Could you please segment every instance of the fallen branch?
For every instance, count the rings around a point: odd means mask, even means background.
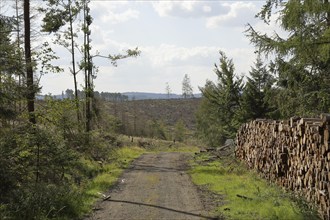
[[[240,198],[246,199],[248,200],[252,200],[254,199],[241,195],[237,194],[236,196]]]

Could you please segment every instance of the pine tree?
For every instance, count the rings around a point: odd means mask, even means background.
[[[177,121],[175,125],[174,134],[174,140],[177,141],[181,141],[181,142],[185,140],[186,128],[186,126],[183,120],[181,119]]]
[[[242,109],[241,113],[242,121],[245,121],[258,118],[264,118],[268,116],[268,114],[271,110],[270,104],[267,100],[267,96],[272,88],[272,84],[274,83],[274,79],[268,72],[267,68],[263,63],[260,57],[258,57],[254,65],[249,73],[251,77],[247,77],[247,81],[244,87],[242,96],[241,101],[241,109]]]
[[[170,99],[171,91],[171,89],[168,82],[166,84],[165,92],[166,90],[167,99]]]
[[[182,82],[182,95],[184,99],[193,97],[193,89],[191,85],[190,79],[188,75],[189,74],[185,74]]]
[[[258,32],[250,25],[246,32],[251,41],[256,47],[257,51],[267,56],[271,53],[275,54],[275,58],[272,64],[273,71],[276,75],[278,79],[278,95],[275,99],[280,108],[281,116],[286,117],[291,116],[288,114],[309,115],[318,114],[322,112],[328,112],[330,109],[330,87],[328,86],[330,82],[329,74],[330,64],[330,6],[328,0],[290,0],[286,2],[279,0],[268,0],[262,11],[256,15],[268,24],[274,10],[280,10],[278,21],[282,29],[288,33],[288,37],[282,38],[276,34],[271,36]]]
[[[16,102],[22,97],[19,93],[20,87],[17,82],[16,77],[20,75],[23,67],[21,62],[18,61],[22,59],[21,54],[18,53],[19,49],[15,43],[11,39],[11,35],[15,22],[11,17],[0,16],[0,74],[0,119],[2,120],[2,124],[8,124],[4,121],[9,120],[14,118],[18,112],[16,110]]]
[[[240,108],[240,100],[242,89],[242,78],[237,77],[235,74],[235,68],[232,60],[227,58],[224,52],[220,51],[220,67],[216,63],[214,72],[215,72],[218,78],[217,84],[209,81],[206,84],[201,90],[203,97],[207,101],[203,101],[201,107],[197,121],[200,135],[205,137],[210,142],[214,144],[219,144],[224,142],[226,138],[233,138],[237,129],[240,124],[239,116]],[[218,132],[219,137],[218,140],[212,140],[212,132]]]

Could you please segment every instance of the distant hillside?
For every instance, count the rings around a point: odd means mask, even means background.
[[[106,111],[108,111],[122,121],[129,133],[141,132],[143,133],[147,126],[150,121],[160,121],[167,126],[174,127],[176,123],[180,120],[184,121],[185,126],[191,130],[195,130],[196,121],[195,120],[195,116],[199,106],[201,99],[199,98],[193,98],[189,99],[162,99],[154,100],[150,99],[146,100],[140,100],[117,102],[108,102],[106,106]]]
[[[181,99],[183,95],[174,94],[170,94],[168,97],[168,94],[161,93],[157,93],[137,92],[129,92],[119,93],[101,92],[95,91],[94,93],[95,97],[97,97],[102,98],[106,100],[113,99],[117,99],[121,94],[125,99],[125,96],[129,100],[138,100],[157,99]],[[73,90],[67,89],[66,91],[61,94],[53,95],[47,95],[57,99],[73,98]],[[35,97],[39,100],[43,100],[44,99],[46,95],[38,95]],[[84,91],[78,91],[78,93],[80,97],[84,97],[85,96],[83,92]],[[198,94],[194,94],[195,99],[196,98],[201,98],[202,95],[200,93]]]
[[[168,97],[168,94],[158,93],[154,93],[136,92],[125,92],[121,94],[124,95],[128,96],[129,100],[138,100],[155,99],[178,99],[182,98],[182,95],[174,94],[170,94]],[[201,94],[194,94],[195,99],[196,98],[200,98],[201,96]]]

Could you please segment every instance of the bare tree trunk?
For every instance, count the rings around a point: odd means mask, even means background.
[[[21,44],[20,27],[19,11],[19,7],[18,4],[19,0],[16,0],[15,3],[16,16],[16,20],[17,24],[16,23],[17,35],[17,47],[18,51],[19,65],[20,66],[18,76],[18,83],[19,87],[21,87],[23,83],[22,76],[23,78],[23,72],[21,68],[22,64],[21,48]],[[19,97],[18,104],[18,111],[21,112],[22,110],[22,102],[21,97]]]
[[[31,54],[31,49],[30,28],[30,0],[24,0],[24,16],[25,40],[24,44],[25,48],[26,72],[27,82],[26,81],[27,89],[27,105],[29,116],[29,121],[34,125],[36,124],[36,120],[34,110],[34,106],[35,92],[33,78],[33,72]],[[39,177],[40,173],[39,169],[40,165],[40,148],[38,144],[36,154],[37,158],[36,165],[36,182],[39,182]]]
[[[87,113],[88,97],[88,82],[87,65],[87,32],[86,28],[87,30],[86,23],[87,25],[86,18],[86,1],[84,0],[84,9],[83,7],[84,13],[84,66],[85,84],[85,121],[85,131],[88,131]]]
[[[33,72],[31,54],[30,24],[30,1],[28,0],[24,0],[24,14],[25,42],[25,50],[26,70],[26,74],[27,80],[26,84],[27,88],[27,105],[29,116],[29,120],[32,124],[36,124],[36,120],[34,112],[34,107],[35,91],[33,79]]]
[[[90,31],[89,29],[90,21],[88,4],[85,0],[84,7],[84,21],[85,35],[84,39],[85,55],[85,84],[86,105],[86,132],[89,132],[91,129],[91,116],[92,118],[91,109],[91,102],[92,94],[91,96],[92,90],[91,82],[92,72],[92,66],[90,54],[90,37],[89,39]]]
[[[75,98],[75,99],[77,119],[78,121],[78,126],[80,126],[80,119],[79,102],[78,96],[77,81],[76,77],[77,71],[76,73],[75,58],[74,40],[73,27],[73,23],[71,3],[72,3],[71,0],[69,0],[68,4],[69,6],[69,16],[70,22],[69,20],[70,26],[71,46],[72,64],[72,72],[74,79]]]

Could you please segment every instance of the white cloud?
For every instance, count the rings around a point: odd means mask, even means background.
[[[205,85],[206,79],[216,81],[216,75],[213,71],[215,63],[219,64],[219,49],[223,50],[229,58],[233,60],[236,70],[235,72],[239,75],[243,73],[247,74],[255,58],[252,48],[235,48],[197,47],[190,48],[167,44],[163,44],[158,46],[154,46],[142,47],[142,52],[141,56],[135,59],[129,58],[119,62],[118,67],[100,66],[100,71],[96,80],[96,89],[100,91],[117,91],[121,92],[128,91],[138,91],[161,92],[165,92],[165,83],[169,82],[172,90],[177,93],[181,93],[181,84],[184,74],[189,74],[195,92],[198,92],[198,87]],[[121,86],[125,83],[125,87]]]
[[[191,47],[193,48],[179,47],[174,45],[166,44],[161,44],[160,46],[154,47],[151,46],[147,47],[141,47],[143,55],[147,57],[150,61],[153,66],[158,67],[162,66],[167,66],[180,63],[181,61],[181,64],[187,61],[191,62],[192,58],[196,61],[192,63],[198,63],[197,60],[208,58],[217,52],[220,49],[216,47]]]
[[[181,93],[181,84],[184,73],[189,75],[195,92],[198,92],[198,86],[204,86],[206,79],[216,81],[216,76],[213,71],[214,67],[214,63],[219,63],[219,50],[223,50],[229,58],[233,59],[236,69],[237,74],[248,73],[250,66],[254,60],[253,48],[224,48],[200,46],[190,47],[184,47],[171,44],[163,44],[154,46],[141,46],[142,53],[140,57],[134,58],[129,58],[118,62],[118,67],[113,67],[107,59],[94,59],[95,63],[99,68],[99,72],[95,82],[96,90],[101,91],[111,91],[115,92],[136,91],[165,92],[165,83],[169,82],[172,90],[177,93]],[[53,84],[53,80],[43,80],[42,83],[46,89],[52,87],[65,91],[66,88],[72,88],[72,77],[66,70],[66,74],[60,74],[56,76],[51,76],[55,80],[62,79],[64,82],[57,86]],[[109,41],[105,47],[120,51],[134,46],[123,42],[113,41]],[[80,74],[79,85],[83,83],[82,74]]]
[[[207,13],[211,12],[212,10],[213,9],[209,6],[208,5],[204,5],[203,7],[203,11]]]
[[[219,14],[219,15],[208,18],[207,21],[206,26],[209,28],[216,28],[220,26],[227,26],[231,27],[236,26],[243,26],[248,23],[255,23],[256,19],[254,17],[258,10],[256,6],[252,3],[237,2],[228,4],[230,3],[224,4],[230,7],[230,11],[228,13],[224,14]]]
[[[229,8],[228,6],[216,1],[163,1],[160,1],[156,2],[152,2],[152,5],[155,11],[162,17],[170,16],[177,17],[206,17],[218,14],[219,13],[224,13],[228,12]]]
[[[152,4],[155,11],[162,17],[170,16],[175,17],[191,17],[195,18],[204,17],[206,18],[206,28],[216,28],[222,26],[228,26],[232,27],[241,26],[245,25],[247,22],[252,23],[256,22],[254,16],[258,11],[256,4],[252,2],[241,1],[239,2],[233,2],[209,1],[162,1],[158,2],[153,2]]]
[[[107,24],[116,24],[128,21],[134,19],[138,19],[140,15],[140,13],[138,10],[127,7],[129,6],[133,6],[127,1],[92,1],[91,6],[91,10],[93,14],[94,19],[100,20],[102,23]]]
[[[138,58],[130,58],[118,61],[118,67],[113,67],[107,59],[97,58],[93,60],[100,70],[95,81],[96,90],[103,91],[123,92],[128,91],[142,91],[165,92],[165,83],[169,81],[172,91],[181,93],[181,84],[184,74],[189,74],[196,93],[198,86],[203,86],[206,79],[216,80],[216,76],[213,71],[215,63],[219,64],[219,50],[223,50],[229,58],[233,58],[237,74],[248,73],[250,66],[254,61],[253,46],[249,45],[247,41],[242,41],[243,34],[235,29],[229,28],[238,25],[244,25],[257,9],[254,4],[245,2],[201,1],[154,1],[153,5],[144,2],[100,1],[92,1],[91,6],[96,7],[91,10],[94,21],[92,25],[92,54],[97,50],[103,55],[122,53],[126,50],[138,46],[142,52]],[[51,74],[46,75],[43,81],[45,94],[49,91],[57,95],[59,89],[64,90],[73,86],[72,78],[66,66],[66,73],[49,79]],[[212,27],[228,26],[225,32],[221,29],[207,29],[201,24],[208,21]],[[66,65],[69,65],[70,58],[66,50],[60,60]],[[168,17],[193,18],[195,19],[175,19],[178,23],[173,22],[174,19]],[[83,83],[83,74],[79,74],[79,85]],[[122,25],[111,25],[117,22],[126,22]],[[137,22],[127,22],[137,18]],[[253,26],[259,28],[259,22]]]
[[[120,9],[127,8],[130,2],[128,1],[124,1],[124,0],[122,1],[110,1],[112,2],[106,1],[91,1],[91,3],[89,5],[91,9],[91,11],[96,10],[110,10],[112,11]]]
[[[101,21],[104,23],[109,23],[116,24],[128,21],[128,20],[135,19],[139,18],[140,12],[136,10],[130,9],[128,9],[122,12],[117,13],[110,11],[104,15],[102,16]]]

